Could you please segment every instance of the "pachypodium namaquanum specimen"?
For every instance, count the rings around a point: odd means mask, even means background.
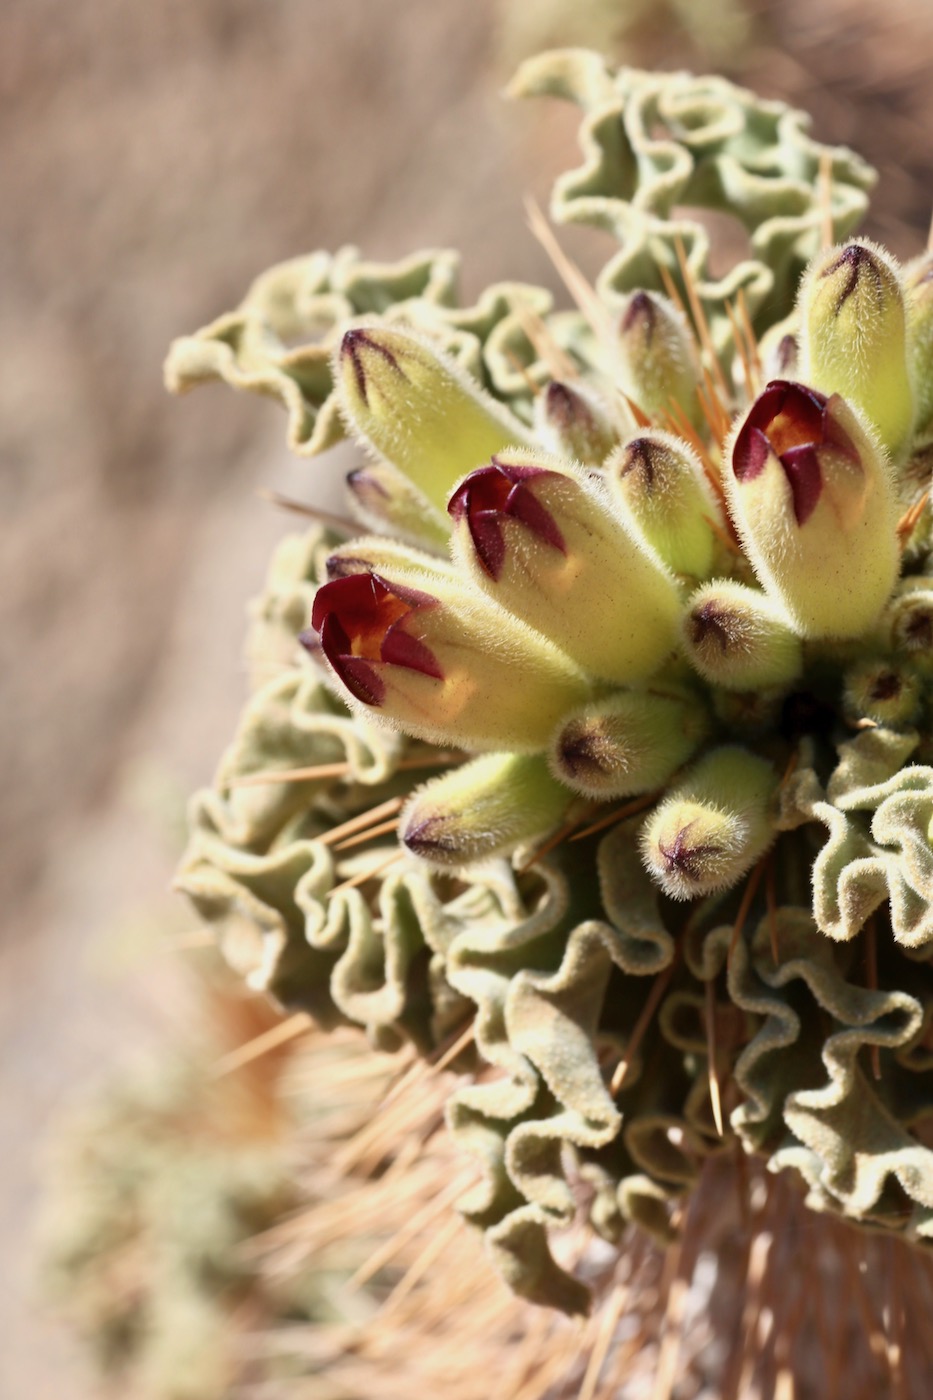
[[[449,1128],[482,1165],[482,1181],[462,1204],[516,1291],[571,1311],[585,1306],[584,1286],[552,1259],[546,1233],[578,1212],[581,1180],[593,1229],[614,1241],[631,1219],[661,1234],[709,1154],[740,1149],[803,1178],[811,1205],[924,1242],[933,1237],[933,563],[928,488],[933,449],[933,261],[928,253],[905,267],[855,232],[873,176],[854,154],[814,143],[802,115],[719,80],[612,70],[591,53],[545,54],[520,70],[515,91],[565,96],[583,108],[582,165],[557,181],[553,217],[599,224],[621,243],[578,310],[557,310],[545,289],[500,283],[469,307],[457,303],[453,255],[431,252],[390,267],[320,253],[267,272],[237,311],[172,347],[167,374],[176,389],[213,377],[278,398],[288,410],[292,446],[309,455],[350,434],[369,450],[350,476],[346,535],[319,528],[282,544],[254,618],[252,654],[261,678],[211,790],[196,797],[181,883],[251,984],[324,1020],[360,1023],[381,1048],[412,1041],[428,1055],[473,1027],[473,1049],[449,1104]],[[727,210],[747,228],[751,255],[720,278],[708,271],[708,233],[679,211],[694,205]]]

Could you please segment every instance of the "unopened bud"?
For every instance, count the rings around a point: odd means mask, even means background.
[[[412,853],[439,866],[462,866],[509,853],[520,844],[546,832],[561,820],[573,796],[551,774],[543,756],[493,753],[476,758],[418,788],[400,815],[399,838]]]
[[[549,451],[587,465],[600,465],[618,441],[618,435],[605,408],[590,389],[583,385],[552,380],[535,400],[535,422],[542,442]]]
[[[882,629],[893,648],[913,663],[925,670],[933,665],[933,584],[925,577],[903,579],[882,618]]]
[[[758,348],[762,375],[765,382],[775,379],[791,379],[797,377],[799,356],[798,346],[799,318],[796,313],[791,316],[769,328],[761,338]]]
[[[897,265],[888,253],[866,240],[860,239],[820,254],[807,271],[800,287],[800,379],[825,395],[840,394],[864,413],[886,450],[898,458],[908,443],[914,420],[914,405],[907,363],[905,305]]]
[[[689,599],[683,630],[685,651],[695,669],[710,683],[730,690],[747,691],[789,684],[801,674],[803,667],[803,648],[782,607],[760,591],[732,581],[719,580],[703,586]]]
[[[377,530],[388,529],[393,535],[410,543],[432,549],[445,548],[449,535],[450,519],[436,506],[403,474],[387,462],[375,461],[349,473],[346,479],[354,514],[367,528]]]
[[[326,573],[328,581],[356,574],[385,573],[398,570],[430,571],[431,577],[446,577],[454,586],[458,578],[457,572],[447,559],[426,554],[417,548],[387,536],[373,535],[355,538],[335,547],[328,556],[326,562]]]
[[[771,804],[778,786],[777,774],[768,762],[742,748],[730,746],[714,750],[699,760],[672,794],[653,813],[642,832],[642,853],[647,869],[665,893],[673,899],[688,900],[732,887],[766,851],[775,837]]]
[[[897,513],[895,491],[888,465],[857,413],[835,393],[831,398],[792,381],[773,381],[739,422],[727,453],[724,482],[733,520],[751,563],[768,594],[782,602],[796,631],[806,637],[851,637],[866,631],[875,621],[893,589],[899,566],[896,535]]]
[[[718,553],[714,522],[723,530],[721,511],[694,452],[680,438],[660,430],[651,430],[628,441],[607,462],[605,476],[611,492],[618,499],[622,513],[630,516],[667,566],[676,572],[702,578],[709,576]]]
[[[630,296],[620,321],[617,372],[621,389],[651,420],[662,421],[673,404],[679,404],[691,421],[697,417],[697,389],[699,370],[693,338],[684,318],[669,299],[657,293],[638,291]]]
[[[476,749],[505,748],[528,752],[543,751],[562,715],[589,699],[589,682],[576,666],[549,641],[472,591],[427,556],[422,570],[382,566],[382,571],[348,572],[319,588],[312,610],[312,632],[301,638],[310,649],[318,644],[345,692],[406,733],[436,743]]]
[[[897,727],[911,724],[917,717],[920,700],[920,684],[916,676],[902,666],[881,658],[870,658],[859,662],[848,669],[844,678],[844,703],[848,715],[855,720],[868,719],[879,725]]]
[[[604,700],[586,706],[567,719],[557,733],[550,752],[553,770],[566,785],[586,796],[599,800],[643,793],[664,785],[675,771],[687,761],[708,731],[708,718],[704,707],[694,695],[673,695],[654,690],[648,691],[619,691]]]
[[[350,329],[345,333],[336,358],[335,379],[340,386],[342,408],[354,430],[369,444],[415,484],[436,507],[444,508],[452,485],[463,474],[509,444],[529,442],[527,430],[502,407],[466,376],[454,361],[427,340],[412,333],[380,325]]]
[[[928,439],[933,433],[933,252],[927,252],[905,267],[905,282],[907,317],[908,353],[916,404],[916,430],[923,439]]]
[[[672,650],[677,638],[681,606],[675,583],[654,554],[613,513],[600,483],[544,454],[512,451],[466,477],[452,495],[449,508],[455,522],[452,544],[454,558],[485,593],[550,638],[593,675],[624,682],[637,682],[653,674]]]

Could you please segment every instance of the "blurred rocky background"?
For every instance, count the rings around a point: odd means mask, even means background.
[[[169,340],[231,307],[266,264],[300,252],[352,242],[381,259],[433,244],[462,248],[467,293],[498,277],[555,281],[525,225],[521,195],[530,190],[544,203],[551,175],[574,160],[575,113],[558,107],[510,108],[498,94],[518,58],[548,44],[593,43],[640,65],[714,68],[812,111],[820,139],[852,144],[882,172],[869,231],[906,257],[925,243],[933,198],[933,8],[924,0],[604,0],[185,0],[6,0],[0,11],[0,473],[0,952],[1,1236],[5,1253],[0,1301],[0,1396],[97,1395],[81,1354],[35,1304],[31,1226],[42,1137],[78,1087],[195,1015],[165,947],[166,928],[183,943],[192,921],[168,894],[184,793],[208,778],[244,695],[240,653],[244,602],[258,587],[271,546],[289,522],[255,493],[260,484],[306,498],[333,487],[345,465],[286,461],[278,412],[214,388],[177,403],[161,392],[161,362]],[[586,267],[599,265],[601,240],[579,232],[561,237]]]

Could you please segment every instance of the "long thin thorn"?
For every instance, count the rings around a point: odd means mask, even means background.
[[[724,1130],[720,1083],[717,1059],[716,1044],[715,978],[710,977],[705,983],[705,1012],[710,1100],[717,1133],[721,1139],[724,1135]]]
[[[745,331],[746,341],[751,359],[752,367],[759,382],[762,376],[762,366],[759,351],[758,340],[753,327],[744,288],[739,290],[737,302],[738,311]]]
[[[728,950],[728,961],[731,961],[736,946],[742,933],[749,910],[765,868],[766,860],[761,860],[753,870],[745,886],[733,928]]]
[[[635,814],[651,805],[657,800],[659,793],[655,792],[638,797],[631,802],[599,819],[599,820],[570,837],[570,841],[579,841],[602,830],[627,817]]]
[[[268,784],[289,783],[351,776],[355,770],[353,765],[347,761],[343,761],[291,769],[268,770],[235,776],[226,780],[226,786],[232,788]],[[394,771],[403,771],[440,766],[460,761],[464,755],[459,751],[437,751],[432,753],[404,758],[394,765]]]
[[[517,298],[513,308],[514,314],[527,338],[553,378],[561,380],[569,380],[579,378],[579,369],[571,357],[555,340],[546,324],[534,310]],[[540,391],[540,387],[531,381],[536,393]]]
[[[257,496],[282,509],[320,522],[347,536],[358,535],[364,527],[350,519],[324,510],[310,504],[293,499],[275,491],[264,488],[257,488]]]
[[[335,849],[342,851],[363,843],[396,830],[398,826],[398,817],[392,817],[372,827],[368,828],[342,840],[335,845]]]
[[[610,1083],[610,1091],[612,1095],[617,1095],[623,1087],[630,1068],[639,1047],[670,982],[679,959],[679,944],[669,964],[657,975],[630,1037],[625,1049],[625,1054],[616,1067]]]
[[[339,885],[332,888],[327,894],[328,899],[335,895],[355,888],[378,876],[404,856],[403,850],[396,850],[382,863],[359,873],[355,876]]]
[[[342,839],[368,827],[373,823],[397,813],[403,804],[403,797],[393,797],[371,809],[364,812],[331,829],[319,838],[323,844],[334,845]]]
[[[929,487],[918,500],[912,504],[902,516],[897,525],[897,534],[903,548],[913,531],[930,497]]]
[[[526,212],[532,233],[544,249],[574,300],[600,341],[608,342],[611,326],[609,317],[597,295],[581,271],[562,249],[554,233],[536,202],[529,197],[525,201]]]
[[[729,396],[728,388],[712,339],[706,315],[692,276],[682,240],[678,235],[675,239],[675,247],[682,277],[700,342],[706,352],[719,389],[724,400],[728,400]]]
[[[563,824],[517,868],[517,873],[524,874],[554,849],[575,830],[582,818],[578,815]]]
[[[235,1071],[269,1052],[307,1032],[312,1026],[312,1018],[306,1012],[298,1012],[267,1031],[220,1058],[213,1067],[213,1077],[221,1077]]]

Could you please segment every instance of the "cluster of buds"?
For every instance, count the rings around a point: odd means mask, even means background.
[[[731,743],[734,712],[717,694],[786,696],[843,644],[876,633],[899,576],[899,472],[913,428],[913,392],[907,357],[907,293],[889,256],[860,240],[816,258],[802,284],[796,354],[808,381],[772,380],[739,412],[726,442],[706,441],[696,428],[698,356],[682,314],[660,294],[634,293],[617,324],[618,395],[587,380],[551,381],[539,395],[535,430],[514,417],[424,336],[375,321],[345,331],[333,368],[346,423],[377,457],[350,479],[353,497],[379,492],[384,530],[333,550],[304,644],[325,660],[348,703],[419,739],[493,756],[428,783],[412,800],[400,833],[408,849],[427,861],[460,866],[514,849],[560,823],[574,799],[591,803],[673,789],[645,829],[645,865],[667,895],[684,899],[734,885],[775,838],[778,750],[754,734],[743,748]],[[838,695],[839,716],[913,715],[917,704],[885,709],[850,676]],[[669,430],[679,413],[687,436]],[[843,353],[856,336],[858,357]],[[450,542],[438,543],[445,517]]]
[[[284,752],[298,750],[295,696],[311,673],[323,734],[381,735],[383,795],[368,826],[358,765],[306,799],[250,807],[223,789],[202,806],[187,887],[241,948],[243,910],[260,908],[261,973],[287,950],[274,991],[300,1001],[302,956],[338,1012],[368,1025],[430,1041],[448,1008],[475,1001],[478,1050],[511,1084],[474,1085],[450,1122],[484,1120],[493,1202],[476,1210],[522,1289],[547,1291],[527,1259],[528,1207],[546,1221],[573,1209],[555,1174],[555,1134],[584,1152],[611,1144],[625,1115],[626,1162],[649,1158],[638,1124],[682,1104],[682,1131],[701,1144],[732,1130],[744,1147],[802,1171],[819,1203],[879,1222],[887,1208],[882,1167],[872,1196],[854,1161],[916,1153],[910,1097],[898,1079],[869,1123],[857,1047],[928,1074],[928,1052],[916,1039],[933,1015],[933,988],[919,991],[915,964],[933,949],[933,546],[928,489],[933,450],[933,263],[928,253],[906,267],[860,237],[816,250],[813,218],[803,221],[794,248],[811,238],[809,266],[760,266],[758,301],[721,304],[721,284],[696,284],[678,229],[651,214],[658,267],[632,253],[598,281],[590,316],[523,309],[497,339],[510,353],[468,372],[425,305],[381,316],[356,312],[335,328],[326,391],[369,458],[347,480],[355,530],[333,536],[304,576],[301,608],[310,600],[293,690],[276,689],[274,726],[256,701],[249,721],[262,737],[285,730]],[[733,190],[743,218],[763,195],[765,161],[746,150],[777,121],[776,108],[715,83],[695,95],[689,164],[709,161],[693,192]],[[635,1084],[643,974],[678,980],[658,1020],[660,1083]],[[594,58],[564,56],[561,83],[590,93],[615,91]],[[897,1175],[926,1211],[933,1196],[933,1150]],[[634,1174],[605,1210],[656,1218]],[[716,983],[727,946],[730,1043],[717,1047]],[[529,1064],[559,1105],[541,1128],[524,1075]],[[869,987],[851,985],[852,954],[833,943],[865,935]],[[430,955],[429,991],[405,983],[419,936]],[[669,1170],[669,1140],[651,1186],[665,1196],[695,1165]],[[798,129],[782,179],[819,160]],[[712,1117],[698,1112],[695,1078],[706,1054]],[[256,835],[221,860],[217,834],[250,828]],[[325,889],[345,845],[354,851],[346,883]],[[705,1035],[673,1022],[705,1005]],[[605,1073],[605,1045],[622,1043],[623,1069]],[[776,1048],[797,1041],[785,1073],[770,1069]],[[717,1065],[729,1055],[729,1104],[719,1097]],[[291,775],[327,783],[327,760]],[[621,227],[648,220],[633,195]],[[729,122],[710,119],[713,98],[731,103]],[[668,235],[683,256],[663,267]],[[844,1025],[832,1049],[821,1025]],[[804,1026],[803,997],[819,1006]]]

